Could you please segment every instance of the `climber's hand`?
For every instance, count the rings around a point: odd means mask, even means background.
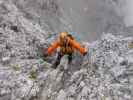
[[[84,56],[88,53],[86,52],[88,51],[84,52],[83,56]]]
[[[48,54],[46,53],[43,54],[44,57],[48,57]]]
[[[46,48],[44,49],[43,50],[43,55],[44,57],[48,57],[49,56]]]

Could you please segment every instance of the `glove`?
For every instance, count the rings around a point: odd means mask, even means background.
[[[87,53],[88,52],[84,52],[83,56],[85,56]]]
[[[43,54],[44,57],[48,57],[48,54],[46,53]]]
[[[48,57],[49,56],[47,52],[47,51],[46,47],[44,50],[43,48],[43,55],[44,57]]]

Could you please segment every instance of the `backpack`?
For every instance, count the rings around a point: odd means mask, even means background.
[[[70,39],[74,40],[74,37],[70,34],[67,35]]]
[[[58,33],[54,33],[50,34],[46,39],[46,42],[50,44],[51,43],[58,38]],[[68,35],[69,38],[70,36],[70,39],[75,40],[78,42],[80,42],[80,38],[77,34],[76,32],[69,32]]]
[[[80,42],[80,38],[78,34],[75,32],[69,32],[70,35],[78,42]]]

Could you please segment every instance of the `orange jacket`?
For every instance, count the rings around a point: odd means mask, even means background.
[[[81,54],[84,54],[86,52],[85,49],[86,48],[82,48],[79,43],[76,42],[76,41],[69,38],[68,37],[69,41],[68,39],[69,42],[73,47],[74,48],[79,51],[80,51]],[[49,56],[50,55],[51,55],[54,50],[59,47],[60,47],[60,41],[58,40],[54,42],[53,43],[47,50]]]

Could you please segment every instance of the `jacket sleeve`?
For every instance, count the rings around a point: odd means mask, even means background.
[[[86,48],[81,47],[79,43],[78,43],[74,40],[70,40],[70,41],[74,48],[78,50],[81,54],[84,54],[86,52],[85,49]]]
[[[60,42],[56,41],[52,44],[51,45],[47,50],[48,55],[51,55],[54,50],[59,47],[59,43]]]

